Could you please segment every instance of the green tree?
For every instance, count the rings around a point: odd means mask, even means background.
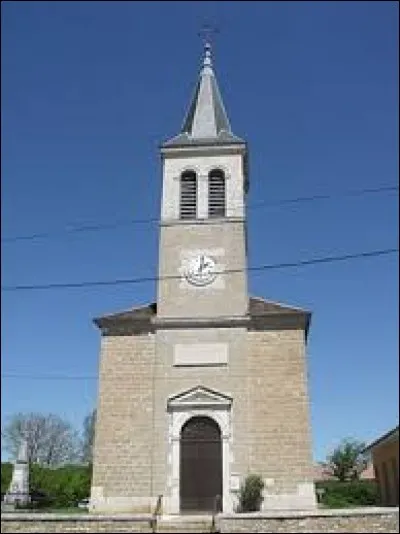
[[[338,445],[328,457],[327,467],[333,476],[342,482],[358,480],[362,471],[367,467],[367,458],[364,452],[365,447],[365,443],[350,438],[346,438]]]

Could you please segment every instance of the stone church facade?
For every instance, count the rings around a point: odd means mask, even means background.
[[[306,343],[310,319],[309,311],[249,296],[247,290],[246,195],[249,183],[247,143],[232,132],[218,87],[211,59],[210,47],[207,46],[197,86],[180,134],[162,144],[163,186],[159,238],[159,261],[157,302],[95,319],[101,333],[99,392],[90,508],[96,512],[144,512],[152,509],[159,495],[163,495],[163,512],[169,514],[193,511],[211,511],[219,494],[223,512],[235,511],[240,485],[248,474],[260,474],[265,482],[263,509],[306,509],[315,507],[306,361]]]

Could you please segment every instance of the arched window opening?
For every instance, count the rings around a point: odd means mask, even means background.
[[[197,215],[197,179],[195,171],[186,171],[181,175],[180,184],[180,219],[195,219]]]
[[[224,172],[218,169],[214,169],[209,173],[208,202],[208,214],[210,218],[225,217],[226,213],[226,192],[225,181],[226,183]]]

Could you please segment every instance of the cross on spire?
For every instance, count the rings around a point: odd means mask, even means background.
[[[198,33],[198,35],[202,38],[204,46],[206,50],[211,48],[212,38],[214,36],[218,33],[219,33],[219,29],[214,26],[212,26],[208,24],[204,24]]]

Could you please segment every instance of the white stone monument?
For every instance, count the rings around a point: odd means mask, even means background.
[[[28,450],[28,446],[26,438],[24,438],[21,443],[17,459],[14,463],[12,478],[8,491],[5,496],[4,501],[6,504],[19,505],[24,505],[30,502],[29,487],[29,473]]]

